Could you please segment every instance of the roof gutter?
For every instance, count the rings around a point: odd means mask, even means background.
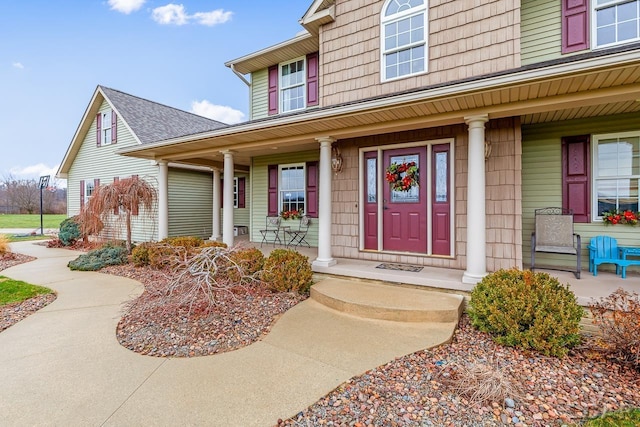
[[[249,87],[251,87],[251,83],[239,72],[235,69],[235,64],[231,63],[229,66],[233,73],[237,76]]]

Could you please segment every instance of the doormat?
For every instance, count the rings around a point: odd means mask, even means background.
[[[413,265],[408,264],[388,263],[382,263],[375,268],[403,271],[416,272],[420,272],[423,268],[423,266]]]

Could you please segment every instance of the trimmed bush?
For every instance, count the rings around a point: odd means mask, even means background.
[[[640,297],[637,292],[629,293],[620,287],[612,294],[590,305],[589,308],[593,316],[593,323],[598,326],[601,334],[597,342],[599,346],[612,356],[628,363],[640,371]]]
[[[539,351],[546,355],[561,357],[567,354],[568,349],[580,343],[579,323],[583,315],[583,309],[577,304],[575,295],[570,291],[568,285],[561,285],[557,279],[545,273],[537,273],[526,270],[510,269],[501,270],[488,275],[474,287],[471,296],[469,313],[473,326],[492,335],[495,341],[504,345]]]
[[[270,255],[265,262],[262,280],[266,283],[267,288],[275,292],[285,292],[294,291],[303,294],[307,294],[312,284],[312,272],[310,264],[307,257],[293,250],[281,249],[277,249],[272,251]]]
[[[204,242],[202,238],[194,236],[177,236],[175,237],[169,237],[162,240],[158,243],[164,244],[175,247],[183,247],[188,250],[192,248],[200,247]]]
[[[217,241],[215,241],[205,240],[200,247],[202,248],[209,247],[215,247],[226,248],[229,246],[225,243]]]
[[[146,266],[150,264],[149,251],[150,253],[150,247],[155,244],[149,242],[145,242],[140,244],[133,248],[131,256],[131,260],[134,265],[139,267]]]
[[[58,237],[64,246],[69,246],[73,245],[76,241],[82,237],[81,228],[77,216],[73,216],[68,218],[61,222],[60,227],[59,233]]]
[[[259,249],[255,248],[244,249],[230,252],[229,257],[231,261],[237,265],[237,268],[231,267],[228,271],[229,279],[235,282],[239,282],[244,278],[249,278],[254,276],[263,269],[265,262],[265,257]]]
[[[68,266],[71,270],[90,271],[96,271],[106,266],[113,265],[119,265],[127,263],[127,257],[128,255],[126,247],[106,245],[101,248],[91,251],[86,254],[81,255],[76,259],[69,262]]]

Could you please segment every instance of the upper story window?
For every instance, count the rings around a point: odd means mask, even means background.
[[[106,111],[98,113],[96,119],[96,129],[97,133],[96,138],[98,147],[115,143],[117,138],[117,116],[115,111],[111,110],[106,110]]]
[[[305,59],[301,58],[292,62],[280,65],[280,92],[281,112],[287,112],[305,108],[305,85],[306,81],[305,64]]]
[[[594,47],[603,47],[633,41],[640,40],[640,0],[592,0],[593,18],[593,33]]]
[[[640,150],[640,132],[629,132],[619,134],[593,135],[594,165],[594,192],[596,194],[593,218],[601,218],[604,212],[615,210],[630,210],[635,212],[639,210],[640,151]]]
[[[427,58],[427,6],[424,0],[388,0],[383,7],[381,19],[381,31],[382,81],[390,80],[406,76],[423,73],[427,70],[426,62]]]
[[[304,109],[308,107],[319,105],[319,54],[315,52],[299,58],[269,67],[268,72],[268,115],[291,112]]]

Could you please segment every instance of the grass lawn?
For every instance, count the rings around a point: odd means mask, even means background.
[[[0,214],[0,229],[5,228],[22,228],[33,229],[40,228],[40,214]],[[65,214],[56,215],[50,214],[45,214],[43,217],[44,228],[59,228],[60,223],[66,218]]]
[[[23,301],[41,294],[47,294],[52,293],[52,290],[44,287],[32,285],[21,281],[8,278],[4,276],[0,276],[0,306],[12,303]]]
[[[588,421],[584,424],[587,427],[635,427],[640,425],[640,408],[632,408],[634,409],[612,412]]]

